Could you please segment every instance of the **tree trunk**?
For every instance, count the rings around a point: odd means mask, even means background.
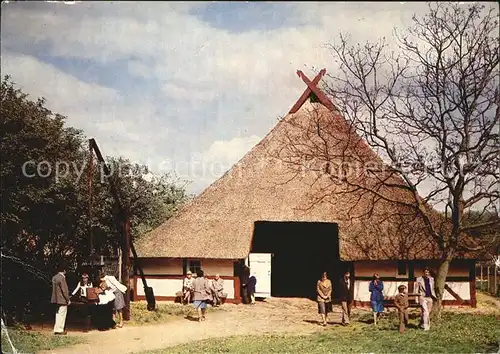
[[[441,316],[442,306],[442,302],[444,294],[445,288],[446,279],[449,269],[450,264],[453,258],[452,256],[447,256],[442,259],[438,269],[437,274],[435,280],[435,290],[437,298],[434,304],[432,311],[432,315],[434,318],[439,320]]]

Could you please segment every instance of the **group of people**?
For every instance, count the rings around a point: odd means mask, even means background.
[[[95,289],[87,274],[83,272],[81,281],[77,285],[71,295],[77,297],[79,301],[88,302],[95,299],[96,309],[92,314],[94,322],[99,330],[104,330],[123,326],[123,319],[122,310],[126,306],[124,296],[128,288],[119,282],[114,276],[101,273],[99,277],[99,286]],[[217,273],[212,281],[206,278],[203,270],[197,269],[195,278],[189,270],[183,282],[183,304],[192,302],[198,313],[198,321],[205,321],[207,305],[209,302],[214,306],[219,306],[222,302],[224,286],[224,281]],[[51,302],[57,306],[54,329],[54,335],[67,335],[65,329],[67,310],[71,304],[71,300],[66,279],[66,270],[64,266],[60,266],[52,279],[52,293]],[[414,292],[421,309],[421,325],[424,330],[430,330],[430,314],[436,294],[434,287],[434,279],[430,274],[430,270],[425,267],[423,276],[418,277],[414,284]],[[317,283],[317,294],[318,312],[321,317],[322,325],[326,327],[328,313],[332,312],[332,302],[333,284],[325,271]],[[341,304],[341,319],[342,325],[349,325],[353,298],[353,283],[348,270],[340,280],[336,292]],[[369,284],[370,300],[374,316],[374,324],[376,324],[380,316],[384,311],[384,284],[376,272]],[[406,285],[399,285],[398,293],[394,298],[394,304],[399,314],[400,332],[403,333],[408,322],[408,313],[409,303]],[[246,268],[241,279],[242,285],[242,295],[245,303],[255,304],[255,288],[256,278],[250,276],[250,270]]]
[[[321,278],[317,283],[317,292],[318,312],[321,316],[323,326],[326,326],[328,313],[332,312],[332,297],[333,287],[332,283],[328,277],[326,272],[323,272]],[[342,325],[349,325],[350,321],[350,316],[353,297],[353,284],[350,278],[350,272],[345,272],[344,276],[341,279],[338,284],[338,297],[341,303],[341,317]]]
[[[183,281],[183,296],[182,300],[184,304],[189,304],[192,300],[193,306],[197,309],[198,315],[198,321],[204,321],[206,318],[206,312],[207,304],[210,303],[214,306],[219,306],[222,302],[224,295],[223,291],[224,289],[224,282],[220,275],[216,274],[214,279],[211,280],[206,278],[203,270],[199,269],[196,272],[196,277],[193,277],[192,271],[188,271]]]
[[[433,301],[436,297],[434,286],[434,278],[431,276],[429,268],[424,268],[423,276],[417,277],[414,286],[414,292],[421,309],[421,327],[425,330],[430,330],[430,312],[432,311]],[[326,326],[328,313],[332,312],[332,296],[333,286],[325,271],[321,278],[317,283],[317,293],[318,313],[320,314],[323,326]],[[342,325],[348,325],[350,321],[351,306],[353,301],[353,283],[350,277],[350,272],[346,271],[339,282],[337,291],[341,306],[341,316]],[[379,274],[375,273],[372,280],[369,284],[370,300],[373,312],[374,320],[375,326],[380,316],[384,311],[384,284],[380,278]],[[408,323],[408,313],[409,303],[407,289],[406,285],[399,285],[397,294],[394,298],[394,306],[397,308],[399,316],[399,331],[403,333]]]
[[[96,308],[92,312],[92,319],[96,326],[100,330],[105,330],[116,327],[121,328],[123,325],[123,317],[122,312],[126,305],[124,295],[127,291],[127,287],[119,282],[114,276],[103,273],[99,275],[99,286],[94,288],[87,273],[83,273],[81,279],[71,294],[73,298],[80,302],[95,304]],[[51,302],[57,306],[53,333],[57,335],[67,335],[65,328],[68,308],[71,304],[71,300],[66,279],[66,268],[62,265],[57,268],[57,273],[52,279],[52,291]],[[112,318],[115,313],[115,319]]]

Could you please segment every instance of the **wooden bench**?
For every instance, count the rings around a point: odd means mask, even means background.
[[[183,292],[181,291],[177,291],[179,292],[176,292],[175,296],[174,303],[181,303],[182,305],[183,301]]]
[[[222,293],[221,298],[220,296],[221,304],[224,304],[227,298],[227,293]]]

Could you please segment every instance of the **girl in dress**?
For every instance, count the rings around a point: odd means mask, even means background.
[[[383,291],[384,288],[383,283],[380,279],[379,274],[375,273],[372,280],[369,285],[369,290],[371,294],[370,299],[374,316],[374,323],[376,326],[377,321],[380,316],[380,314],[384,312],[384,308],[383,301],[384,300]]]

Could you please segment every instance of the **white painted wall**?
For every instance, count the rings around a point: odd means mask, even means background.
[[[470,283],[468,282],[446,282],[447,285],[458,295],[464,300],[470,300]],[[443,298],[445,300],[456,300],[449,292],[445,290]]]
[[[368,289],[370,281],[363,281],[355,280],[354,297],[354,301],[370,301],[370,293]],[[448,286],[464,300],[470,300],[470,282],[447,282]],[[384,289],[383,294],[387,297],[391,297],[396,295],[398,291],[398,286],[402,284],[408,287],[408,281],[383,281],[384,285]],[[445,291],[444,300],[457,300],[447,291]]]
[[[154,292],[154,296],[175,296],[177,292],[182,290],[182,285],[183,279],[157,279],[153,278],[153,279],[146,277],[147,282],[148,286],[152,287]],[[137,285],[137,295],[144,296],[144,289],[139,279]]]
[[[169,296],[174,297],[178,291],[182,291],[182,279],[162,279],[150,278],[146,277],[147,282],[148,286],[152,287],[154,292],[155,296]],[[227,293],[227,299],[234,299],[234,281],[231,279],[224,279],[224,293]],[[141,282],[139,281],[137,285],[137,295],[141,296],[145,296],[143,287]]]
[[[371,293],[369,291],[369,285],[370,281],[364,281],[356,280],[354,283],[354,301],[370,301],[370,297]],[[384,290],[383,292],[384,296],[389,297],[395,296],[398,292],[397,288],[400,285],[404,285],[408,287],[408,281],[383,281],[384,286]]]

